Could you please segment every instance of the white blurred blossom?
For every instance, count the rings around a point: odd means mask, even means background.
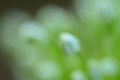
[[[71,19],[69,13],[60,7],[55,5],[49,5],[51,4],[47,5],[41,8],[37,15],[38,22],[39,20],[42,24],[43,23],[44,26],[45,24],[45,27],[48,27],[46,28],[52,32],[59,32],[61,30],[69,29],[70,26],[72,22],[71,23]]]
[[[103,58],[101,62],[100,69],[104,75],[111,76],[115,76],[117,74],[118,68],[118,64],[116,59],[108,57],[104,57],[106,58]]]
[[[87,80],[87,78],[82,71],[78,70],[74,70],[70,75],[70,77],[71,79],[69,80]]]
[[[89,59],[88,62],[88,67],[90,72],[90,76],[91,75],[93,80],[103,80],[103,75],[99,67],[100,66],[100,62],[98,60],[94,59]]]
[[[112,0],[98,0],[95,2],[97,2],[96,6],[97,4],[98,8],[99,9],[101,14],[103,15],[104,19],[108,19],[107,20],[114,18],[112,17],[115,17],[115,11],[114,2],[113,4]]]
[[[54,61],[41,61],[35,66],[34,70],[35,68],[35,74],[36,72],[35,76],[36,74],[40,79],[45,80],[49,80],[54,79],[52,80],[56,79],[60,79],[61,75],[62,75],[62,71],[59,65],[57,65],[59,64]]]
[[[31,39],[42,42],[47,42],[45,41],[49,40],[48,32],[47,32],[43,26],[39,25],[38,24],[37,22],[33,21],[27,21],[22,24],[19,32],[20,32],[20,36],[23,40],[28,41],[26,40]]]

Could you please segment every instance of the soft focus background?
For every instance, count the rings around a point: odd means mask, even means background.
[[[120,23],[120,0],[33,0],[1,0],[0,3],[0,80],[120,80]]]
[[[51,3],[56,4],[62,7],[67,8],[69,9],[71,5],[72,1],[73,0],[0,0],[0,16],[4,14],[2,13],[5,12],[5,11],[13,9],[18,10],[22,10],[27,12],[34,16],[37,12],[40,7],[47,4]],[[9,61],[8,60],[4,55],[5,52],[3,48],[2,49],[0,45],[0,80],[14,80],[13,77],[10,67],[8,65]]]

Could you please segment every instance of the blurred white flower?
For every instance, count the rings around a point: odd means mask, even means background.
[[[87,80],[87,78],[84,74],[84,73],[79,70],[74,70],[76,71],[73,71],[70,75],[71,80]]]
[[[36,72],[35,76],[36,74],[40,79],[45,80],[49,80],[60,79],[61,75],[62,75],[62,71],[59,65],[54,61],[41,61],[35,66],[34,70],[35,68],[35,74]]]
[[[40,10],[37,15],[38,22],[39,20],[42,24],[43,22],[43,26],[44,24],[48,29],[49,30],[52,32],[56,32],[57,30],[57,32],[61,30],[68,29],[70,24],[73,22],[69,22],[73,19],[71,19],[69,13],[60,7],[59,6],[51,5],[47,5],[45,6],[41,9]]]
[[[41,52],[40,51],[38,51],[38,48],[36,46],[25,45],[25,44],[22,44],[22,46],[19,46],[19,49],[15,50],[15,53],[14,56],[15,58],[14,59],[16,61],[16,64],[18,64],[20,67],[24,68],[24,69],[32,67],[34,63],[36,63],[36,61],[43,56],[41,56],[42,51]],[[39,50],[40,50],[40,49]]]
[[[78,17],[79,21],[83,24],[84,27],[87,27],[83,30],[89,30],[88,33],[89,32],[92,33],[90,32],[94,33],[96,29],[96,26],[101,25],[99,24],[103,21],[101,21],[101,16],[97,6],[96,5],[96,0],[75,0],[74,3],[74,8],[75,12]],[[88,35],[90,33],[86,34]]]
[[[100,69],[102,72],[102,74],[109,76],[113,76],[117,74],[118,66],[117,60],[113,58],[108,57],[104,57],[106,58],[103,58],[101,62]]]
[[[106,21],[110,21],[114,19],[116,15],[115,6],[114,1],[112,0],[75,0],[74,7],[76,14],[80,17],[80,21],[81,19],[85,24],[89,26],[89,27],[88,28],[90,27],[91,30],[92,26],[94,30],[95,29],[97,24],[97,27],[101,22]],[[90,26],[88,25],[92,25]]]
[[[64,32],[60,34],[60,39],[65,50],[68,54],[73,54],[79,52],[81,49],[81,47],[79,39],[73,35],[67,32]]]
[[[114,2],[113,4],[112,0],[99,0],[95,1],[97,2],[96,6],[97,4],[99,11],[100,9],[100,12],[104,18],[104,19],[109,20],[111,20],[115,15],[115,11]]]
[[[88,67],[90,72],[90,76],[91,75],[93,80],[103,80],[103,76],[99,67],[100,62],[95,59],[89,59],[88,62]]]
[[[32,39],[40,42],[47,42],[49,39],[48,33],[47,32],[44,27],[43,27],[37,24],[39,23],[32,21],[27,21],[25,22],[21,25],[20,31],[20,35],[21,39],[25,40],[26,42],[28,39]]]

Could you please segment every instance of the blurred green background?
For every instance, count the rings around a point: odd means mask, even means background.
[[[0,80],[12,80],[15,78],[21,80],[61,80],[120,80],[120,70],[119,66],[120,66],[119,62],[120,58],[120,9],[119,11],[120,4],[120,0],[33,0],[35,1],[29,0],[4,0],[0,2],[0,26],[2,26],[0,29],[2,35],[0,40],[0,52],[1,50],[0,59]],[[14,74],[14,78],[13,75],[11,75]]]
[[[0,17],[3,13],[4,12],[11,9],[16,9],[23,10],[30,13],[34,16],[37,12],[40,7],[47,4],[51,3],[56,4],[64,8],[69,9],[72,3],[72,0],[0,0]],[[4,51],[4,50],[0,45],[0,80],[14,80],[12,74],[10,67],[8,65],[9,61],[8,60],[4,55],[6,51]],[[0,39],[1,41],[1,37]]]

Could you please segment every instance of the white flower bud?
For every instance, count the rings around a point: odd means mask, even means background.
[[[62,41],[63,47],[64,47],[66,52],[69,54],[73,54],[80,51],[81,49],[80,43],[78,38],[77,38],[73,35],[69,33],[65,32],[63,33],[61,33],[60,37],[61,43]]]

